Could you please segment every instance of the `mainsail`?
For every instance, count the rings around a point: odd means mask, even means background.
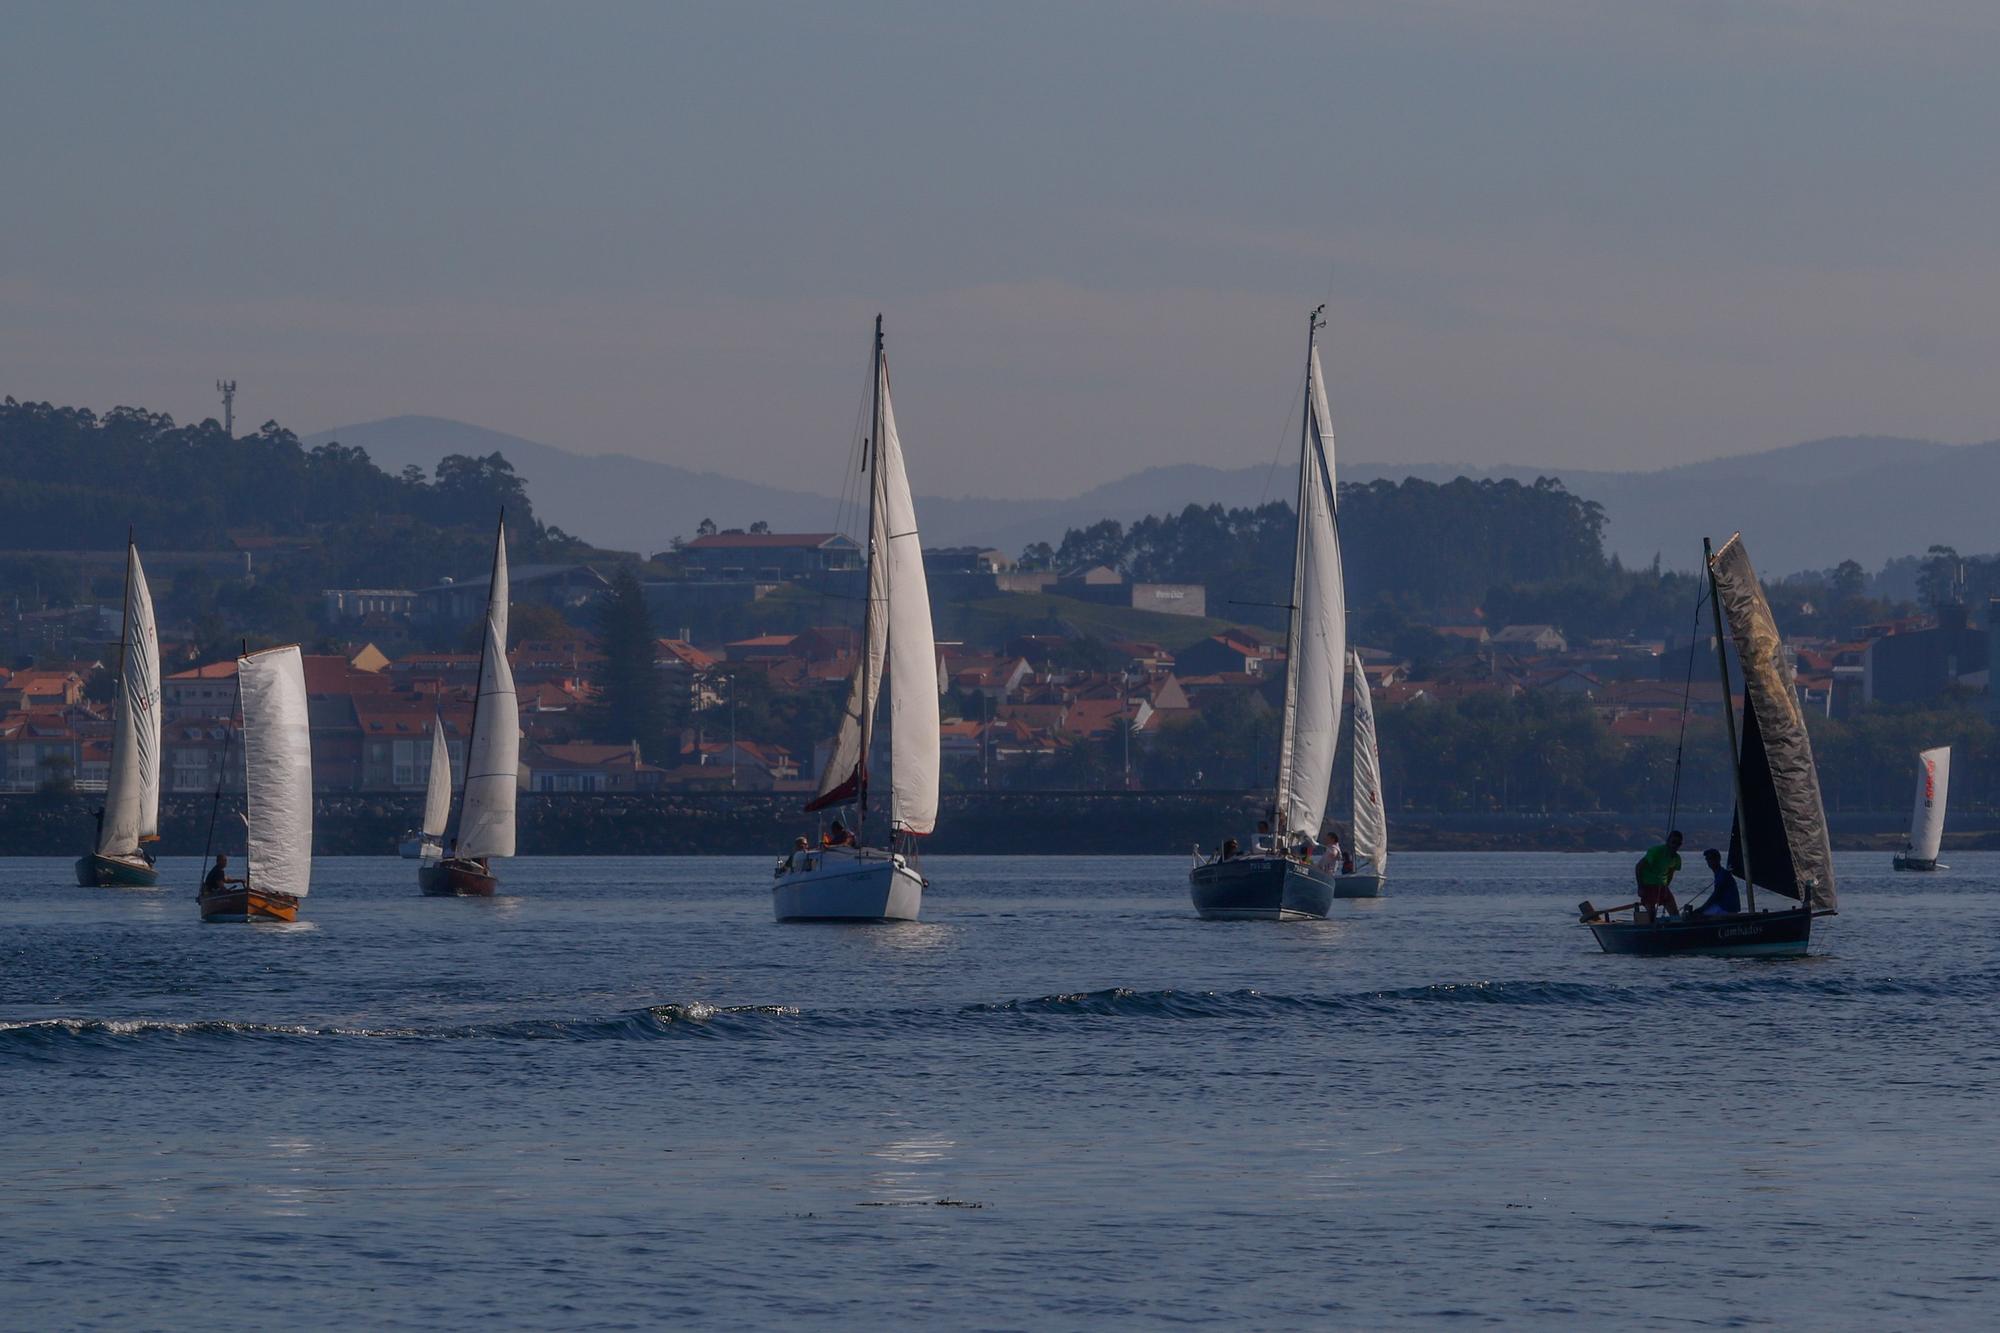
[[[1350,848],[1357,870],[1367,868],[1378,874],[1385,872],[1388,852],[1385,814],[1378,746],[1370,691],[1359,653],[1349,652],[1349,662],[1354,694],[1353,722],[1351,736],[1353,752],[1353,822]]]
[[[503,518],[498,532],[485,618],[481,670],[466,758],[462,800],[453,855],[462,858],[512,857],[515,853],[519,760],[520,724],[516,690],[506,652],[510,592]]]
[[[1345,598],[1338,530],[1334,446],[1316,341],[1310,340],[1300,467],[1297,539],[1287,651],[1288,666],[1280,742],[1276,804],[1283,829],[1319,835],[1330,788],[1338,739],[1343,676],[1346,668]],[[1316,335],[1319,312],[1315,310],[1312,325]]]
[[[142,843],[157,838],[161,771],[161,690],[158,634],[150,592],[134,545],[128,543],[121,677],[111,758],[104,803],[104,816],[96,850],[99,856],[136,856]]]
[[[939,789],[940,737],[936,651],[920,539],[893,410],[886,359],[880,353],[878,321],[875,392],[875,430],[869,453],[870,499],[866,610],[864,614],[863,655],[851,676],[845,710],[815,798],[805,807],[810,812],[851,801],[865,790],[873,723],[885,677],[891,682],[891,826],[908,833],[929,834],[934,828]]]
[[[313,805],[310,730],[301,652],[296,644],[242,656],[237,661],[243,725],[248,835],[247,878],[255,889],[304,897],[310,888]]]
[[[430,765],[427,780],[424,810],[420,833],[424,843],[441,844],[448,824],[453,786],[448,746],[441,717],[434,716]]]
[[[887,360],[880,364],[881,441],[876,460],[880,472],[882,525],[877,560],[887,566],[891,743],[891,826],[909,833],[928,834],[934,829],[939,790],[940,722],[936,651],[920,537],[890,398]]]
[[[1947,802],[1951,752],[1950,747],[1937,747],[1920,752],[1911,830],[1909,856],[1921,861],[1934,862],[1939,855]]]
[[[1738,763],[1741,810],[1730,840],[1729,866],[1754,884],[1828,912],[1837,909],[1837,894],[1827,824],[1805,722],[1782,654],[1779,632],[1738,534],[1712,555],[1710,565],[1720,607],[1738,652],[1743,674],[1743,726]]]

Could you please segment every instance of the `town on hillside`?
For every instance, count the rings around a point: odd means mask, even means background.
[[[526,563],[511,572],[517,640],[508,647],[521,708],[521,790],[535,793],[812,792],[844,689],[857,660],[860,551],[844,534],[705,530],[650,566],[660,578],[589,562]],[[924,552],[938,613],[944,783],[947,789],[1252,789],[1268,782],[1286,665],[1283,630],[1221,618],[1202,584],[1135,581],[1110,564],[1030,567],[1000,551],[955,547]],[[1573,638],[1553,623],[1498,623],[1477,607],[1370,638],[1361,620],[1355,643],[1382,718],[1391,809],[1609,808],[1653,799],[1662,755],[1723,715],[1709,634]],[[484,582],[471,578],[416,588],[326,588],[319,593],[305,662],[316,791],[418,796],[428,781],[432,727],[442,726],[456,766],[462,763],[479,656],[462,634],[484,606]],[[98,595],[61,607],[33,607],[17,596],[0,614],[0,784],[4,792],[102,791],[109,766],[119,604]],[[1787,641],[1800,701],[1817,722],[1949,706],[1984,714],[2000,609],[1975,628],[1962,596],[1944,596],[1930,610],[1862,624],[1840,637],[1793,634]],[[169,591],[162,626],[165,791],[184,794],[240,789],[242,766],[229,764],[235,652],[204,649],[201,627],[173,621],[175,580],[212,577],[198,557],[158,552],[151,564]],[[1476,771],[1440,718],[1470,724],[1511,717],[1520,729],[1499,737],[1500,771]],[[1529,761],[1562,726],[1582,729],[1573,773]],[[1829,746],[1829,802],[1842,800],[1842,752]],[[1902,800],[1904,764],[1893,764],[1883,800]],[[1865,804],[1874,789],[1854,786],[1845,799]],[[253,573],[253,550],[230,554]]]

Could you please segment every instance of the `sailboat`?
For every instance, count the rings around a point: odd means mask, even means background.
[[[1893,869],[1900,871],[1935,871],[1949,868],[1938,861],[1946,809],[1949,782],[1951,749],[1947,746],[1920,751],[1915,799],[1910,836],[1903,851],[1893,859]]]
[[[1371,692],[1359,653],[1349,651],[1349,665],[1354,701],[1351,734],[1352,756],[1352,816],[1346,860],[1335,877],[1336,898],[1375,898],[1383,896],[1388,856],[1386,820]]]
[[[935,642],[919,534],[891,399],[880,315],[874,333],[872,426],[862,462],[869,479],[868,535],[863,645],[829,761],[808,812],[858,804],[859,820],[845,841],[822,839],[821,847],[796,850],[778,864],[773,887],[773,910],[777,921],[915,921],[927,882],[917,861],[918,839],[934,831],[939,792],[940,724]],[[886,679],[891,727],[887,843],[879,847],[866,845],[871,802],[870,760],[878,702]]]
[[[1296,538],[1287,637],[1287,667],[1275,791],[1276,829],[1262,829],[1240,855],[1230,841],[1219,855],[1197,862],[1190,871],[1190,889],[1197,914],[1210,920],[1283,920],[1325,917],[1337,890],[1333,869],[1312,862],[1304,852],[1321,829],[1337,746],[1346,656],[1345,598],[1338,530],[1332,435],[1316,341],[1324,305],[1309,317],[1307,369],[1300,453]]]
[[[1796,957],[1808,952],[1813,918],[1837,912],[1837,894],[1827,823],[1805,723],[1781,649],[1779,632],[1738,533],[1717,550],[1704,549],[1723,698],[1731,699],[1723,620],[1737,648],[1744,678],[1740,740],[1735,714],[1725,706],[1724,715],[1733,759],[1734,818],[1726,866],[1745,885],[1745,911],[1723,915],[1692,911],[1662,918],[1634,903],[1632,920],[1612,919],[1623,907],[1600,911],[1585,902],[1579,912],[1605,953],[1753,957]],[[1759,887],[1800,905],[1759,913],[1755,895]]]
[[[237,661],[237,690],[244,752],[246,851],[244,879],[201,889],[198,900],[202,920],[209,922],[293,921],[311,885],[313,806],[310,729],[302,656],[297,644],[242,655]],[[220,781],[215,799],[220,804]]]
[[[74,867],[79,886],[152,887],[159,877],[147,844],[157,841],[162,756],[161,687],[158,635],[151,596],[134,543],[129,534],[112,754],[94,851],[78,859]]]
[[[419,829],[412,837],[416,847],[415,858],[425,860],[440,860],[452,803],[453,782],[448,745],[441,716],[434,714],[431,751],[422,819]]]
[[[430,845],[418,868],[418,884],[426,896],[492,896],[499,883],[490,868],[490,858],[515,855],[519,760],[520,722],[515,686],[506,654],[510,594],[503,510],[496,534],[473,719],[467,739],[463,789],[455,818],[439,826],[444,846]],[[441,725],[434,729],[431,776],[427,787],[425,834],[433,830],[433,804],[438,798],[439,753],[444,752],[445,803],[449,806],[450,766]]]

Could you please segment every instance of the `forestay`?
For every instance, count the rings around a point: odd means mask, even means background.
[[[1837,908],[1837,895],[1829,836],[1808,734],[1783,655],[1779,632],[1738,534],[1716,551],[1710,561],[1719,600],[1742,666],[1744,702],[1739,772],[1742,807],[1738,827],[1731,832],[1730,867],[1742,874],[1747,854],[1751,883],[1829,912]]]
[[[1921,861],[1934,862],[1939,855],[1947,802],[1951,753],[1950,747],[1937,747],[1920,752],[1910,840],[1910,856]]]
[[[313,811],[310,729],[301,653],[296,644],[243,656],[237,661],[243,722],[248,838],[247,875],[251,887],[303,898],[310,888]]]
[[[135,547],[129,544],[121,674],[112,751],[104,802],[104,814],[96,851],[101,856],[134,857],[143,843],[157,837],[161,770],[161,690],[158,636],[152,600]]]
[[[1370,691],[1360,655],[1350,652],[1349,659],[1354,701],[1352,734],[1353,760],[1353,820],[1351,850],[1357,869],[1368,868],[1379,874],[1386,871],[1387,849],[1386,821],[1377,738]]]
[[[441,843],[448,823],[453,785],[448,746],[441,717],[434,716],[430,762],[421,830],[422,840],[432,843]]]
[[[504,524],[497,535],[492,578],[486,612],[481,670],[470,739],[454,856],[465,858],[512,857],[516,844],[516,805],[518,790],[520,726],[516,690],[506,652],[510,592]]]
[[[940,722],[936,650],[919,533],[890,396],[887,362],[884,357],[880,366],[881,440],[877,456],[881,487],[876,561],[886,567],[891,728],[891,826],[910,833],[929,834],[934,828],[939,792]]]
[[[1316,343],[1310,349],[1302,449],[1292,613],[1287,645],[1288,668],[1280,744],[1277,804],[1285,829],[1317,835],[1321,829],[1335,761],[1346,659],[1344,586],[1338,533],[1334,446]]]

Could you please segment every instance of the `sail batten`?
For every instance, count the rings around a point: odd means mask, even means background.
[[[1824,911],[1837,910],[1837,894],[1829,836],[1810,741],[1785,661],[1778,629],[1738,534],[1716,551],[1710,563],[1719,602],[1737,650],[1743,673],[1743,732],[1737,757],[1742,809],[1731,839],[1730,866],[1740,873],[1744,865],[1743,843],[1747,832],[1749,867],[1756,888],[1766,888]]]
[[[247,832],[247,878],[254,889],[303,897],[310,889],[313,812],[310,730],[301,652],[296,644],[243,656],[237,662],[243,723]]]
[[[1353,752],[1353,813],[1351,850],[1357,871],[1386,873],[1388,852],[1386,822],[1379,754],[1371,694],[1359,653],[1350,652],[1349,659],[1354,695],[1353,723],[1351,737]]]
[[[1316,343],[1309,350],[1308,384],[1303,433],[1293,608],[1288,641],[1287,683],[1281,731],[1277,807],[1283,829],[1316,835],[1321,831],[1334,769],[1347,658],[1345,592],[1338,532],[1334,444]]]
[[[128,544],[123,649],[111,762],[107,778],[103,820],[96,849],[98,856],[136,856],[142,844],[157,837],[161,771],[161,688],[157,626],[151,596],[135,546]]]
[[[1940,852],[1950,777],[1951,748],[1947,746],[1920,751],[1910,838],[1909,856],[1924,862],[1935,862]]]
[[[516,843],[516,804],[518,795],[520,724],[516,690],[506,652],[510,590],[504,523],[497,534],[493,570],[485,617],[481,672],[475,704],[453,855],[469,859],[514,856]]]

